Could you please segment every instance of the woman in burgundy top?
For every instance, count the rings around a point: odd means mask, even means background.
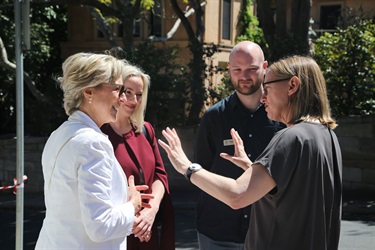
[[[108,124],[102,125],[102,131],[107,134],[114,148],[115,155],[127,176],[134,175],[136,185],[145,184],[151,187],[146,191],[153,194],[154,198],[149,201],[151,208],[145,208],[140,211],[135,219],[133,229],[133,235],[128,236],[127,243],[127,248],[133,250],[148,249],[146,250],[161,249],[166,250],[175,249],[174,214],[172,203],[170,199],[167,175],[159,150],[155,135],[155,131],[150,123],[144,121],[144,116],[150,79],[148,75],[143,73],[140,69],[134,66],[128,66],[124,73],[126,79],[124,82],[127,101],[123,102],[119,108],[116,122]],[[161,236],[158,235],[158,226],[161,226]]]

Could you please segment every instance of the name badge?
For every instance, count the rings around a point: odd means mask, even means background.
[[[226,146],[233,146],[234,144],[233,139],[225,139],[227,140],[223,140],[223,145]]]

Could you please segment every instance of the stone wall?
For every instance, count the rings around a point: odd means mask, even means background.
[[[343,156],[343,184],[344,190],[363,191],[375,191],[375,116],[357,117],[346,117],[339,120],[338,121],[339,126],[334,130],[338,136]]]
[[[43,191],[43,177],[41,165],[41,156],[43,148],[47,138],[43,137],[43,138],[26,137],[24,140],[24,173],[28,178],[25,184],[25,192],[39,192]],[[17,142],[16,138],[0,140],[0,186],[13,185],[13,180],[17,175],[17,163],[16,146]]]
[[[369,116],[365,117],[349,117],[338,120],[339,125],[335,131],[338,136],[343,156],[343,162],[344,166],[343,173],[343,182],[344,190],[351,191],[360,191],[371,192],[375,191],[375,116]],[[28,177],[25,187],[25,192],[39,192],[43,191],[43,177],[41,167],[41,153],[47,138],[30,138],[26,137],[24,141],[24,172]],[[13,185],[13,180],[16,176],[16,138],[11,139],[0,140],[0,186]],[[163,149],[161,151],[169,177],[171,189],[190,189],[194,187],[185,180],[183,176],[177,173],[170,164]],[[181,139],[185,151],[191,160],[196,134],[197,127],[176,128]],[[157,134],[158,138],[162,138],[160,131],[157,128]]]

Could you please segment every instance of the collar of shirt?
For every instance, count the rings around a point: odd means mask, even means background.
[[[256,113],[259,109],[261,107],[265,105],[262,103],[259,104],[255,111],[252,111],[248,109],[243,105],[238,96],[236,92],[234,92],[228,97],[229,99],[229,103],[232,110],[233,112],[236,108],[240,108],[243,111],[247,113],[252,114]]]

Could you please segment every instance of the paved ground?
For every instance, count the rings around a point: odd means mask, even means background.
[[[340,244],[339,250],[375,250],[375,196],[369,197],[370,196],[361,197],[355,194],[345,198],[343,205],[343,217]],[[194,215],[195,201],[198,193],[196,189],[192,188],[188,190],[172,190],[172,198],[176,212],[176,250],[189,250],[198,249],[194,219]],[[35,243],[39,233],[44,215],[43,194],[25,194],[24,225],[24,250],[34,249]],[[9,191],[4,191],[0,193],[0,249],[5,250],[10,250],[15,249],[15,213],[16,197]]]

